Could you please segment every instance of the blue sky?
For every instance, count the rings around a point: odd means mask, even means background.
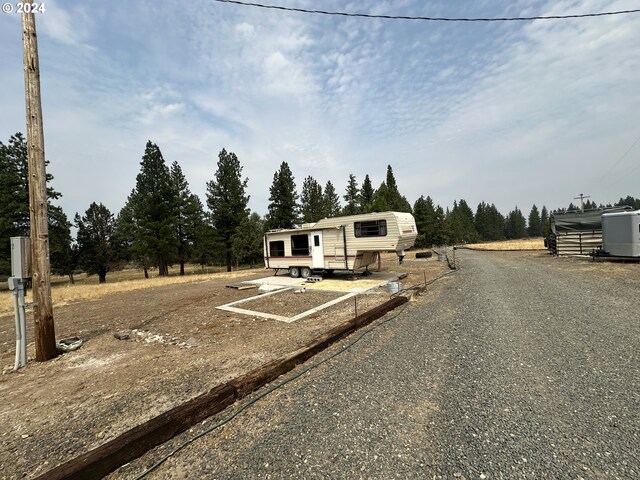
[[[59,202],[70,217],[87,209],[92,201],[101,202],[117,214],[133,187],[147,139],[158,144],[168,164],[176,160],[181,164],[193,191],[205,201],[205,183],[214,177],[218,153],[223,147],[237,154],[249,180],[250,208],[262,215],[266,214],[271,181],[282,160],[289,162],[299,189],[308,174],[324,185],[330,179],[341,195],[352,172],[360,184],[367,173],[377,188],[391,163],[400,190],[412,204],[420,195],[429,195],[442,206],[451,206],[454,199],[465,198],[474,210],[480,200],[495,204],[504,214],[517,205],[527,214],[533,203],[554,208],[566,205],[581,192],[598,202],[611,202],[629,194],[640,198],[640,141],[630,148],[640,135],[640,14],[586,19],[499,23],[443,23],[334,17],[267,10],[203,0],[185,1],[45,1],[46,12],[36,16],[40,55],[46,154],[56,189],[64,195]],[[461,17],[489,17],[574,14],[640,8],[640,1],[386,0],[323,1],[271,0],[277,5],[378,14]],[[0,140],[6,142],[11,134],[25,129],[21,28],[19,14],[0,14]]]

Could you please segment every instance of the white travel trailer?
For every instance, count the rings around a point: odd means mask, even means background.
[[[284,230],[271,230],[264,235],[264,253],[265,267],[277,270],[287,269],[291,277],[308,277],[315,273],[331,272],[335,270],[346,270],[353,271],[365,268],[377,262],[379,253],[384,252],[395,251],[402,261],[404,250],[413,246],[417,235],[415,220],[411,214],[391,211],[322,219],[314,224],[305,224],[300,228]]]

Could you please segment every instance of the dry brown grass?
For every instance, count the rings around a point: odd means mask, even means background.
[[[144,278],[142,270],[125,270],[107,274],[107,283],[99,284],[97,276],[77,275],[75,284],[70,284],[67,277],[52,277],[51,281],[52,287],[52,299],[54,307],[62,306],[76,301],[97,299],[116,293],[157,287],[166,285],[199,282],[215,278],[233,278],[246,275],[252,270],[243,270],[231,272],[221,271],[224,269],[217,267],[211,267],[203,270],[199,267],[188,267],[185,276],[180,276],[175,272],[170,272],[170,276],[166,277],[153,276],[147,279]],[[13,313],[13,304],[12,293],[8,291],[1,291],[0,296],[0,315],[7,315]],[[32,301],[30,291],[27,296],[27,302]],[[261,271],[261,268],[254,271]]]
[[[464,245],[465,247],[478,250],[495,250],[499,251],[528,250],[544,250],[544,240],[541,236],[536,238],[523,239],[481,243]]]

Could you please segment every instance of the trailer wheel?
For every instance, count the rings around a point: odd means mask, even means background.
[[[300,276],[300,269],[297,267],[290,267],[289,270],[289,274],[291,278],[299,278]]]
[[[306,279],[312,275],[312,272],[310,268],[306,267],[302,267],[300,270],[300,273],[301,277]]]

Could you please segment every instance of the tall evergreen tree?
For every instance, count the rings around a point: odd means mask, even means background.
[[[58,275],[65,276],[69,278],[70,283],[75,283],[74,278],[74,272],[77,266],[78,259],[77,254],[77,248],[72,245],[71,224],[68,220],[67,216],[59,206],[50,205],[48,210],[49,224],[50,256],[50,263],[51,273]]]
[[[475,229],[475,222],[473,212],[464,199],[460,199],[459,202],[455,201],[449,216],[447,217],[447,221],[450,233],[450,241],[454,243],[465,242],[472,242],[477,241],[478,235]]]
[[[176,200],[175,208],[176,224],[177,250],[178,259],[180,267],[180,275],[184,275],[184,271],[185,263],[191,259],[192,250],[197,239],[198,233],[204,222],[204,211],[203,206],[199,198],[190,191],[188,183],[178,163],[174,161],[171,166],[170,173],[171,180]]]
[[[387,165],[386,183],[387,191],[387,202],[388,206],[392,211],[405,212],[411,213],[411,206],[405,197],[400,194],[394,174],[391,165]]]
[[[389,203],[389,191],[387,186],[384,180],[380,185],[375,191],[373,196],[373,200],[369,207],[370,211],[375,212],[379,212],[388,211],[391,209]]]
[[[6,145],[0,142],[0,274],[10,275],[10,237],[17,236],[30,236],[28,155],[26,139],[20,132],[12,135]],[[60,198],[61,194],[48,185],[54,178],[48,172],[46,178],[47,186],[49,230],[49,240],[51,268],[54,273],[68,270],[67,259],[71,249],[70,242],[71,237],[67,218],[60,207],[52,205],[52,201]]]
[[[549,215],[546,206],[543,206],[541,212],[541,230],[540,234],[544,237],[548,237],[549,236],[551,232],[550,221]]]
[[[516,206],[514,210],[509,213],[506,217],[504,231],[505,229],[505,237],[508,239],[518,239],[527,237],[526,222],[525,218],[521,211]]]
[[[360,199],[358,187],[355,175],[351,174],[350,173],[348,183],[346,189],[346,193],[343,197],[346,203],[346,204],[343,210],[343,215],[354,215],[360,213],[361,209],[359,199]]]
[[[75,219],[75,224],[77,228],[78,260],[80,266],[89,274],[98,274],[99,283],[105,283],[107,274],[114,265],[116,259],[114,254],[112,242],[115,229],[115,219],[112,213],[102,203],[97,204],[93,201],[82,217],[76,212]]]
[[[416,240],[416,246],[421,247],[429,247],[441,244],[439,241],[442,234],[442,226],[439,222],[437,212],[432,200],[428,195],[426,199],[422,196],[414,202],[413,213],[418,231],[418,236]]]
[[[449,244],[449,236],[446,225],[446,216],[445,212],[441,206],[437,205],[435,209],[434,225],[433,229],[433,233],[431,236],[431,238],[427,237],[427,242],[429,242],[435,246],[440,246]]]
[[[392,167],[388,164],[386,179],[374,193],[373,202],[373,211],[384,211],[388,210],[411,213],[411,206],[405,197],[400,194],[396,182],[393,172]]]
[[[335,188],[330,180],[326,184],[323,197],[324,209],[324,217],[335,217],[340,215],[341,209],[340,201],[335,189]]]
[[[478,226],[478,220],[476,217],[476,228],[482,240],[493,241],[504,240],[504,225],[505,219],[503,215],[499,212],[494,204],[489,205],[484,203],[483,222],[482,228]]]
[[[278,171],[275,172],[272,185],[270,187],[270,193],[267,218],[268,229],[287,228],[293,228],[298,221],[298,212],[299,208],[297,203],[298,197],[295,183],[293,175],[287,163],[283,161]]]
[[[375,192],[368,174],[367,174],[364,179],[359,195],[360,213],[367,213],[372,211],[372,205],[374,197]]]
[[[238,226],[250,215],[247,206],[249,197],[244,193],[249,179],[241,180],[242,168],[239,161],[233,152],[227,153],[224,148],[220,153],[214,180],[207,183],[207,204],[211,212],[211,218],[214,227],[224,242],[227,271],[231,271],[233,259],[232,239]]]
[[[171,180],[169,169],[157,145],[148,140],[142,160],[140,173],[136,176],[136,186],[129,199],[132,216],[135,226],[135,236],[132,247],[139,261],[145,266],[150,266],[151,262],[156,265],[160,276],[168,275],[168,269],[171,259],[176,256],[177,248],[177,239],[175,234],[177,221],[175,213],[176,203],[176,195]]]
[[[489,240],[490,234],[490,228],[489,207],[483,200],[477,207],[475,216],[474,221],[476,230],[478,234],[480,240],[485,241]]]
[[[264,223],[258,214],[254,212],[240,223],[233,238],[232,245],[234,257],[241,264],[249,264],[252,269],[258,261],[263,260],[263,245]]]
[[[529,237],[537,237],[541,235],[542,229],[542,224],[540,214],[536,205],[534,203],[529,214],[527,232]]]
[[[303,183],[300,198],[300,209],[303,223],[312,223],[316,222],[325,216],[325,210],[324,199],[321,185],[311,176],[307,176]]]

